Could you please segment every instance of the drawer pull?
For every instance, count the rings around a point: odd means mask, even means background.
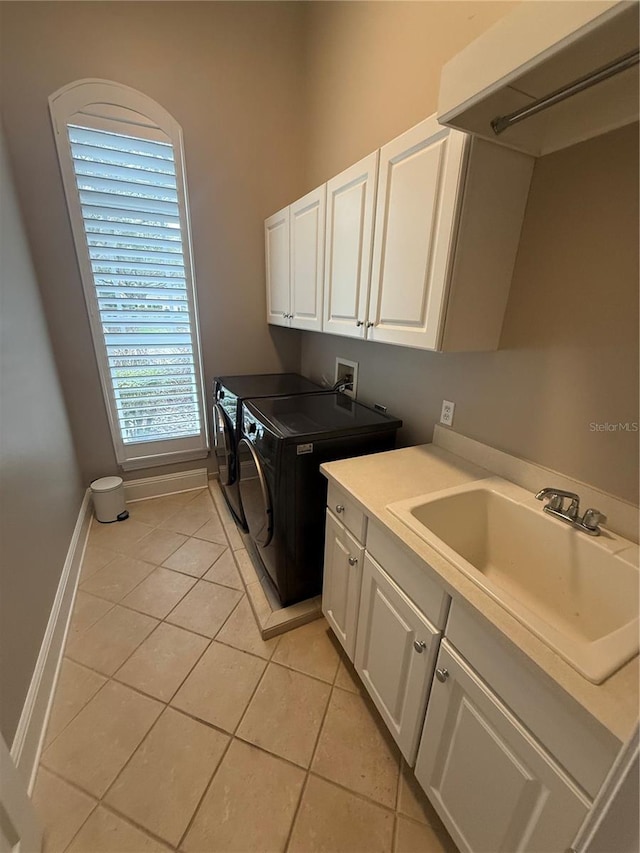
[[[449,672],[445,667],[436,669],[436,676],[439,681],[443,683],[449,678]]]
[[[413,644],[414,646],[415,651],[419,653],[422,653],[426,647],[426,642],[422,641],[415,640]]]
[[[345,507],[343,505],[339,504],[337,504],[335,508],[336,509],[336,513],[340,514],[344,512]]]
[[[358,559],[355,557],[351,556],[348,558],[348,562],[350,566],[354,566],[358,563]]]

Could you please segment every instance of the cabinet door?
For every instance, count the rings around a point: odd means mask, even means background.
[[[371,557],[365,554],[358,624],[355,666],[367,689],[409,764],[414,763],[437,653],[440,634]]]
[[[289,207],[287,207],[265,220],[265,254],[267,301],[267,323],[286,326],[290,326],[290,271],[289,267],[290,259],[290,239],[289,234],[290,220]]]
[[[353,662],[355,647],[358,611],[360,596],[364,548],[328,510],[326,516],[325,556],[322,601],[322,610],[337,637],[349,657]]]
[[[540,852],[561,853],[569,847],[591,804],[539,744],[445,640],[441,645],[436,673],[446,680],[434,680],[415,770],[416,776],[461,851],[484,853]]]
[[[375,151],[328,182],[327,187],[327,216],[325,262],[324,307],[323,331],[331,333],[363,338],[365,334],[371,263],[375,198],[379,153]]]
[[[300,329],[320,331],[322,327],[322,318],[324,262],[326,184],[305,196],[290,206],[290,241],[291,301],[290,306],[291,326]]]
[[[370,304],[368,338],[378,341],[430,349],[438,349],[445,314],[448,282],[454,248],[459,201],[464,173],[466,138],[464,134],[440,126],[433,115],[383,147],[380,152]]]

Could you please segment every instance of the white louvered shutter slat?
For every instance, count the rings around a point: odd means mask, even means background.
[[[86,242],[113,397],[112,403],[124,445],[155,442],[200,435],[203,429],[200,394],[195,356],[197,344],[187,284],[173,144],[69,123],[67,129]]]

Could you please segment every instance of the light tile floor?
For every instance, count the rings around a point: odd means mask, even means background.
[[[247,557],[216,485],[210,489],[130,504],[131,520],[119,525],[92,524],[69,636],[34,793],[35,805],[45,826],[45,850],[50,853],[140,853],[177,850],[189,853],[452,853],[456,849],[401,758],[323,619],[263,642],[251,612],[237,564]]]

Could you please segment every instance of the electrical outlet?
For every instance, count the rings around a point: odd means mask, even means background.
[[[455,407],[455,403],[447,400],[443,400],[440,421],[443,425],[452,426],[453,422]]]

